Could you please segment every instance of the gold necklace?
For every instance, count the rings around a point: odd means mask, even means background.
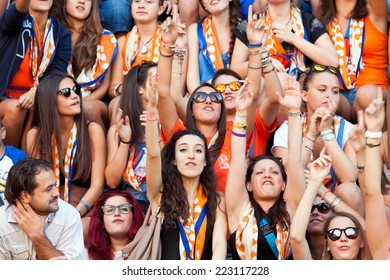
[[[154,36],[154,34],[145,44],[142,40],[140,35],[139,38],[143,46],[141,48],[141,53],[144,54],[148,52],[148,46],[147,46],[151,40]]]

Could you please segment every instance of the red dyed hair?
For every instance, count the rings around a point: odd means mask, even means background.
[[[105,203],[108,198],[115,196],[121,196],[126,198],[128,202],[133,205],[133,221],[131,226],[129,232],[130,241],[132,241],[138,230],[141,226],[145,217],[141,208],[132,194],[126,191],[113,190],[109,190],[101,195],[94,205],[94,207],[90,221],[89,225],[87,242],[86,247],[88,251],[89,259],[94,260],[113,260],[114,256],[110,239],[109,235],[105,229],[103,223],[103,213],[101,208]]]

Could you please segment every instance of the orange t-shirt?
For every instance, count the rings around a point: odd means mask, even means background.
[[[254,137],[251,137],[251,146],[253,146],[253,150],[250,156],[254,157],[265,154],[268,141],[271,133],[276,130],[277,126],[277,121],[276,117],[275,120],[270,129],[267,129],[264,125],[263,121],[260,114],[260,110],[259,107],[256,111],[255,120],[254,134],[253,132]]]
[[[34,85],[34,79],[31,72],[32,50],[30,43],[26,50],[25,55],[18,69],[10,83],[7,90],[6,89],[6,94],[14,99],[19,99],[19,97],[31,89]],[[44,36],[39,36],[39,43],[40,45],[38,49],[43,50]],[[42,56],[39,58],[38,66],[41,61]]]

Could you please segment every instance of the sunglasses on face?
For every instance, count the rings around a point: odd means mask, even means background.
[[[317,209],[319,213],[323,214],[327,214],[330,210],[331,208],[329,204],[325,203],[318,203],[320,204],[314,205],[312,206],[311,213],[316,209]]]
[[[243,80],[239,80],[237,81],[233,81],[227,84],[216,84],[215,87],[217,91],[217,92],[221,93],[225,92],[227,86],[233,91],[238,91],[244,83],[244,81]]]
[[[334,228],[327,231],[327,236],[328,236],[330,240],[335,241],[339,240],[343,232],[348,239],[356,239],[359,233],[359,229],[354,227],[348,227],[344,229]]]
[[[112,215],[114,212],[115,214],[116,209],[119,209],[120,213],[125,214],[129,214],[131,211],[132,213],[133,205],[129,203],[124,203],[126,204],[121,204],[117,206],[111,205],[103,205],[101,208],[104,214],[107,215]]]
[[[336,75],[339,75],[339,71],[336,67],[330,66],[326,66],[318,64],[312,66],[312,69],[318,72],[323,72],[327,70],[332,73]]]
[[[57,94],[62,94],[65,98],[70,97],[72,89],[77,95],[81,96],[80,95],[81,93],[80,86],[76,85],[75,85],[71,88],[66,88],[60,89],[58,92],[57,90]]]
[[[196,102],[199,103],[204,103],[208,97],[210,98],[211,102],[216,103],[221,103],[223,99],[222,95],[220,93],[216,92],[212,92],[208,93],[204,92],[197,92],[192,95],[192,99]]]

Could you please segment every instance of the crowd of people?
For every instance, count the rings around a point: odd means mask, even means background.
[[[154,213],[159,209],[164,218],[161,230],[161,259],[170,260],[357,260],[390,259],[390,113],[388,89],[390,68],[388,15],[389,1],[383,0],[23,0],[0,0],[0,198],[0,260],[68,260],[72,259],[123,260],[122,249],[135,238],[149,208]]]

